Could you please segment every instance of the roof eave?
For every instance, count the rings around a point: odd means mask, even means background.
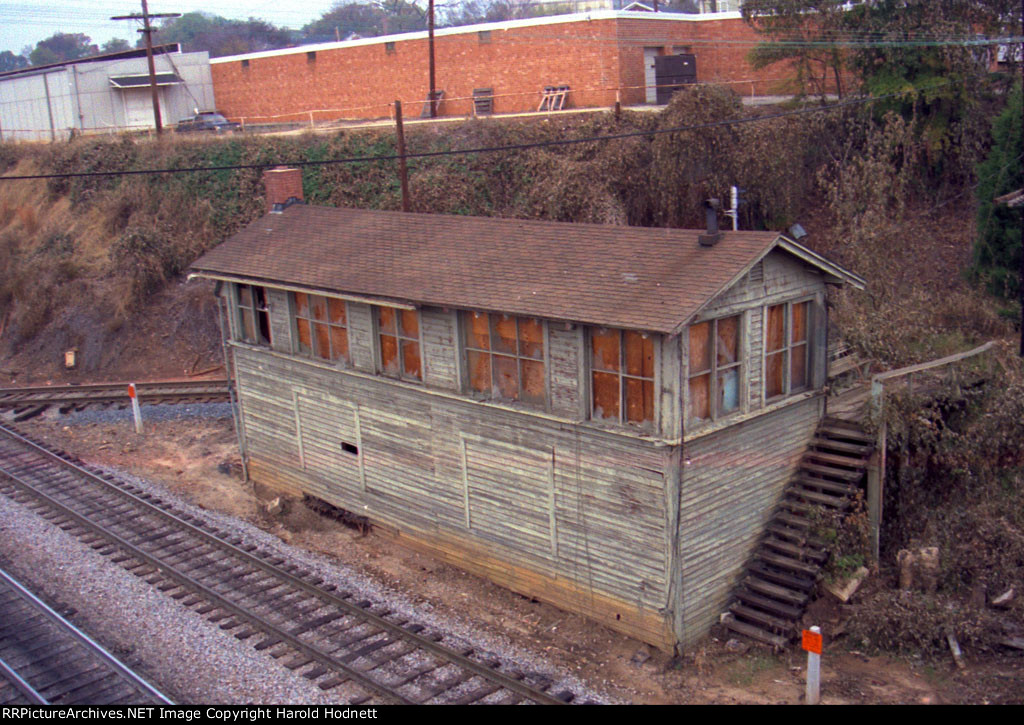
[[[731,279],[713,294],[708,297],[705,302],[688,315],[668,334],[673,335],[680,334],[684,328],[691,324],[713,301],[740,281],[759,262],[777,248],[783,249],[810,265],[820,270],[828,276],[825,283],[836,284],[848,284],[862,291],[866,286],[866,280],[855,273],[831,261],[780,233],[772,243],[746,265]]]
[[[352,293],[334,289],[321,288],[290,283],[276,279],[225,273],[197,268],[191,268],[187,275],[187,280],[199,279],[262,286],[283,291],[322,295],[348,301],[376,305],[381,305],[411,310],[427,307],[458,310],[521,315],[546,319],[551,322],[629,330],[641,333],[670,334],[672,330],[654,326],[644,327],[613,322],[570,318],[550,317],[512,310],[489,308],[485,306],[468,306],[459,303],[422,299],[403,299],[365,294]]]
[[[780,235],[777,246],[786,250],[808,263],[820,269],[835,278],[838,283],[846,283],[859,290],[864,290],[867,284],[866,280],[859,275],[835,263],[784,235]]]
[[[368,304],[383,305],[400,309],[414,310],[419,307],[420,303],[388,297],[367,295],[352,294],[339,291],[291,284],[277,280],[272,280],[256,277],[226,274],[214,271],[192,268],[187,275],[187,281],[196,278],[208,279],[220,282],[263,286],[290,292],[299,292],[309,294],[316,294],[348,301]]]

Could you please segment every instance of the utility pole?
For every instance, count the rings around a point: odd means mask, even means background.
[[[162,126],[152,44],[152,34],[154,30],[150,23],[150,18],[171,18],[180,17],[182,13],[167,13],[149,14],[147,0],[141,0],[142,8],[142,14],[133,14],[125,16],[113,16],[110,20],[139,20],[143,21],[143,27],[137,31],[143,33],[145,37],[150,84],[156,131],[158,135],[162,134]]]
[[[402,194],[402,212],[410,212],[410,200],[408,182],[408,175],[406,157],[406,149],[404,136],[401,100],[395,100],[394,105],[395,111],[396,131],[399,161],[401,196]]]
[[[429,94],[428,98],[429,102],[430,118],[436,118],[437,110],[435,96],[435,64],[434,41],[434,0],[428,0],[428,42],[429,64]]]

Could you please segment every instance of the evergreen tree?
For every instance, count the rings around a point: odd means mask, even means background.
[[[974,248],[974,274],[985,283],[991,293],[1015,300],[1019,294],[1019,276],[1021,253],[1021,207],[1011,208],[995,201],[997,197],[1022,188],[1024,184],[1024,172],[1021,155],[1024,150],[1024,137],[1022,133],[1022,92],[1019,82],[1011,94],[1006,109],[997,117],[992,130],[993,144],[988,156],[977,168],[978,179],[977,196],[979,204],[977,218],[977,237]]]

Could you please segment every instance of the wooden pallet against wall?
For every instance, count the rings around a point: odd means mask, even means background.
[[[811,535],[816,511],[849,509],[857,492],[862,488],[873,439],[856,423],[826,417],[809,446],[798,471],[784,492],[782,501],[747,567],[728,612],[723,616],[723,623],[730,631],[779,647],[784,647],[799,634],[803,615],[829,556],[827,544]]]

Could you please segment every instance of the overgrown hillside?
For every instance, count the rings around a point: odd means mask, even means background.
[[[656,226],[702,226],[701,199],[727,196],[730,183],[745,188],[740,227],[783,229],[798,221],[809,231],[806,244],[835,258],[869,280],[868,292],[841,291],[831,302],[837,335],[886,367],[932,359],[991,339],[1006,340],[988,383],[969,392],[951,391],[944,407],[916,401],[893,429],[908,474],[894,486],[884,563],[890,563],[896,547],[933,543],[944,549],[942,585],[937,597],[891,602],[887,591],[861,619],[860,639],[889,647],[936,649],[943,638],[909,636],[910,624],[938,610],[940,628],[956,630],[970,643],[991,642],[991,623],[964,603],[981,580],[993,589],[1024,584],[1024,379],[1011,347],[1019,309],[967,281],[975,232],[974,169],[990,146],[989,119],[1004,102],[1005,90],[986,99],[986,114],[956,128],[956,140],[939,153],[912,118],[877,113],[869,106],[778,116],[752,123],[716,124],[749,115],[729,91],[706,86],[677,96],[664,112],[564,116],[521,122],[490,120],[406,128],[410,153],[534,144],[597,136],[633,134],[614,140],[410,160],[414,211]],[[392,129],[314,135],[187,139],[85,138],[63,145],[0,147],[0,172],[9,175],[243,166],[234,170],[0,182],[0,284],[2,372],[17,372],[19,381],[62,374],[63,350],[79,348],[82,380],[170,374],[220,361],[216,315],[208,286],[182,282],[181,274],[196,257],[263,212],[261,168],[280,163],[394,155]],[[304,187],[308,203],[387,209],[401,207],[396,161],[362,161],[304,167]],[[879,635],[893,606],[909,625],[891,643]]]

